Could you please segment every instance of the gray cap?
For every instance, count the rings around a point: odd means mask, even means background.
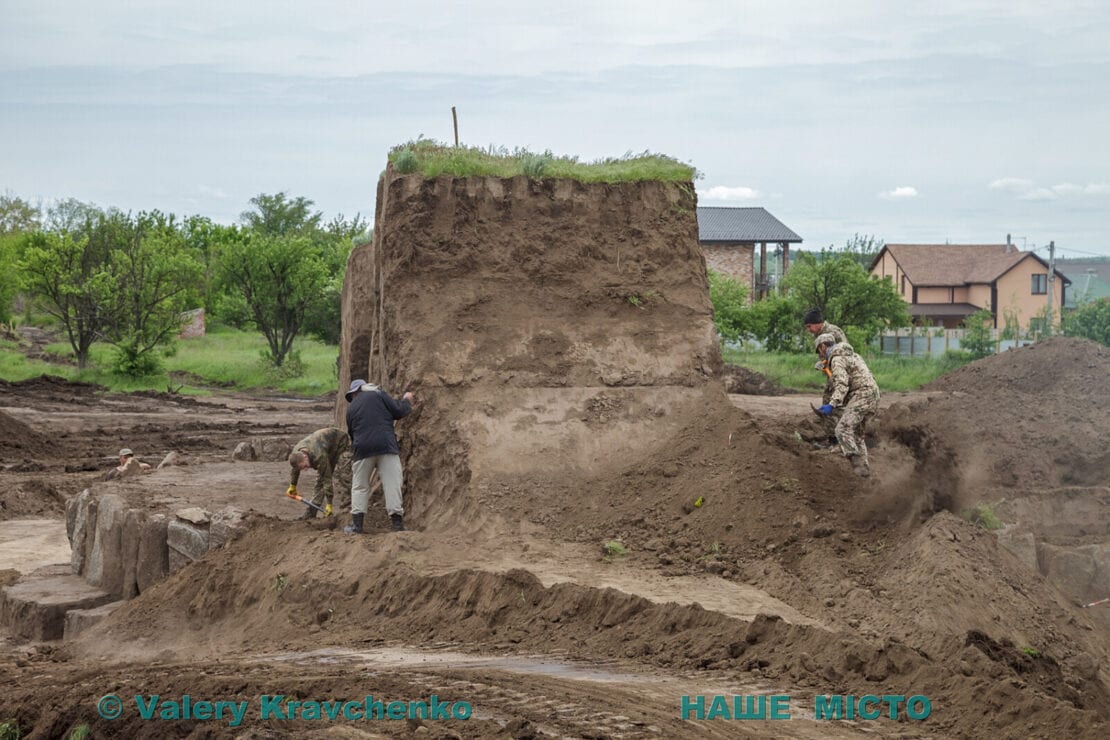
[[[818,335],[815,341],[815,348],[820,348],[822,345],[827,344],[832,345],[836,343],[836,340],[834,335],[830,333],[823,333]]]
[[[133,456],[133,451],[129,448],[122,448],[119,452],[119,456],[124,457]]]

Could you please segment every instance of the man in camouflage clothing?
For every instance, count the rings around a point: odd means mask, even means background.
[[[334,474],[341,488],[341,507],[350,494],[351,482],[351,464],[350,441],[346,432],[333,426],[315,431],[297,443],[288,458],[292,469],[289,488],[287,494],[291,496],[297,494],[297,485],[301,471],[313,467],[317,472],[312,502],[323,509],[328,516],[332,513],[332,479]],[[302,518],[309,519],[316,517],[317,509],[309,506]]]
[[[846,346],[851,347],[842,329],[835,325],[825,321],[821,309],[817,308],[811,308],[805,314],[803,318],[803,322],[807,331],[815,337],[825,334],[831,334],[834,338],[837,345]]]
[[[832,334],[820,334],[815,342],[818,353],[827,365],[829,377],[822,405],[817,412],[828,418],[835,410],[840,409],[840,417],[835,427],[835,434],[843,452],[850,462],[854,473],[862,477],[870,476],[868,455],[863,433],[866,422],[877,415],[879,407],[880,392],[870,371],[863,359],[848,346],[840,346]]]

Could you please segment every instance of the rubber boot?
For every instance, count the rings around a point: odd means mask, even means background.
[[[344,527],[344,532],[351,534],[363,534],[364,532],[363,527],[364,513],[354,513],[352,516],[352,523]]]
[[[400,514],[390,514],[390,517],[392,525],[392,531],[405,531],[403,523],[403,516]]]
[[[317,515],[317,510],[312,507],[307,507],[306,512],[299,518],[303,520],[307,520],[314,519]]]

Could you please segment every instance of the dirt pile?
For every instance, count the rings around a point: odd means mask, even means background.
[[[352,253],[344,286],[341,382],[365,376],[397,395],[408,389],[418,394],[417,411],[401,425],[409,511],[420,525],[466,526],[484,516],[475,489],[537,469],[583,471],[602,465],[606,456],[633,449],[674,426],[673,414],[683,408],[686,395],[709,382],[720,366],[690,184],[656,183],[587,184],[558,180],[402,176],[389,169],[380,183],[373,243]],[[597,420],[618,418],[624,423],[598,429]],[[340,398],[335,417],[341,422],[347,404]]]
[[[1085,339],[1058,337],[977,361],[946,375],[926,386],[926,390],[946,391],[950,394],[909,412],[915,425],[929,428],[948,448],[960,451],[957,462],[968,488],[1028,491],[1050,486],[1073,485],[1110,485],[1110,429],[1103,406],[1110,393],[1110,349]]]

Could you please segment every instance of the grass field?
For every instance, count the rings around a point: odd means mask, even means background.
[[[45,374],[55,375],[74,380],[99,384],[117,391],[180,389],[180,393],[205,394],[216,388],[241,391],[275,391],[300,396],[315,396],[337,389],[336,361],[339,347],[324,344],[309,338],[297,338],[293,351],[299,353],[301,365],[297,373],[294,367],[275,369],[262,356],[267,344],[261,334],[223,328],[210,328],[205,337],[177,341],[174,355],[163,358],[163,373],[134,380],[111,374],[112,347],[105,344],[93,345],[89,367],[82,370],[62,359],[73,356],[67,342],[60,342],[47,346],[47,351],[58,356],[60,362],[29,361],[12,341],[0,340],[0,379],[16,381]]]
[[[811,390],[824,388],[824,376],[814,369],[816,354],[773,353],[760,351],[724,350],[725,362],[745,367],[765,375],[784,387],[799,390]],[[931,358],[879,355],[864,357],[881,390],[898,391],[915,390],[939,376],[960,366],[963,362],[950,358]]]

